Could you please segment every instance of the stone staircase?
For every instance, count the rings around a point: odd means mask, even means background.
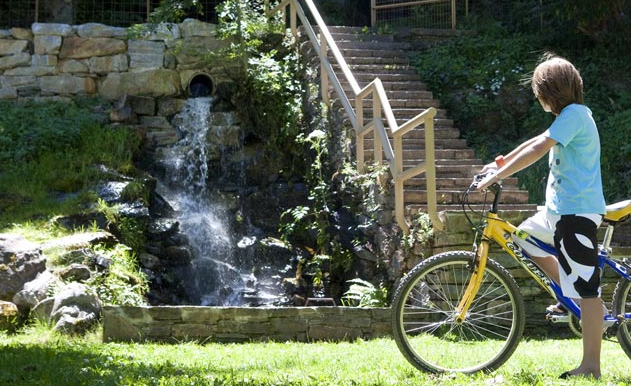
[[[458,210],[462,192],[470,185],[472,178],[483,166],[482,160],[476,157],[474,150],[468,148],[465,140],[460,138],[460,132],[425,85],[410,64],[409,55],[411,48],[409,43],[395,41],[393,35],[378,35],[364,33],[361,28],[343,27],[331,27],[330,31],[343,56],[360,86],[363,87],[378,77],[382,81],[398,124],[400,125],[430,107],[435,107],[438,112],[435,118],[435,137],[438,210]],[[404,168],[416,165],[423,161],[425,157],[424,129],[420,126],[403,136]],[[536,211],[536,205],[528,204],[528,192],[518,188],[516,177],[504,180],[503,209],[514,211]],[[425,176],[421,174],[407,182],[405,186],[406,215],[421,211],[426,211],[427,193],[425,189]],[[352,90],[338,66],[334,65],[337,76],[350,99],[353,94]],[[374,157],[372,138],[365,141],[366,159],[369,163]],[[483,203],[483,193],[470,194],[470,202],[474,204]],[[364,125],[371,119],[372,111],[366,111]],[[355,107],[355,101],[351,98],[350,103]],[[364,102],[364,107],[372,104]],[[330,92],[334,95],[332,86]]]

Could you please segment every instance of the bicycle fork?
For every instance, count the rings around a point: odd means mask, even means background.
[[[485,270],[488,257],[489,247],[489,240],[482,240],[475,256],[475,260],[471,262],[472,266],[471,269],[472,273],[471,278],[459,303],[455,310],[455,316],[454,320],[456,324],[461,324],[465,321],[468,310],[477,294],[483,280]]]

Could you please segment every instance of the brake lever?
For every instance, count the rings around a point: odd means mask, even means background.
[[[488,173],[484,173],[475,175],[473,180],[469,188],[470,189],[477,189],[478,183],[482,181],[489,173],[493,173],[491,172],[486,172]]]

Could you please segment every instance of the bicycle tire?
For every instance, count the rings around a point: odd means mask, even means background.
[[[524,329],[525,313],[523,298],[515,281],[507,270],[493,260],[488,260],[482,285],[471,305],[464,323],[458,324],[454,321],[455,309],[471,276],[470,266],[475,258],[473,252],[457,251],[442,253],[429,258],[412,269],[400,282],[393,298],[392,313],[393,336],[399,349],[407,360],[419,370],[434,373],[454,372],[469,373],[495,370],[507,360],[518,346]]]
[[[623,278],[617,282],[613,295],[613,305],[614,315],[623,315],[626,313],[631,313],[631,281]],[[616,335],[620,345],[629,358],[631,358],[631,323],[623,321],[618,327]]]

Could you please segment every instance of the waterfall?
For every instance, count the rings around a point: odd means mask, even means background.
[[[243,294],[249,291],[256,279],[251,272],[242,273],[235,265],[235,247],[238,243],[231,228],[230,212],[224,203],[210,192],[208,163],[210,152],[217,151],[209,146],[209,136],[212,130],[217,130],[217,126],[214,122],[217,118],[217,114],[222,114],[221,120],[226,121],[225,113],[211,113],[213,98],[206,97],[189,99],[173,121],[177,128],[179,141],[164,151],[162,163],[167,167],[165,179],[160,185],[161,193],[176,211],[181,232],[187,236],[192,257],[191,266],[183,284],[189,297],[196,300],[199,305],[228,306],[243,304]]]

